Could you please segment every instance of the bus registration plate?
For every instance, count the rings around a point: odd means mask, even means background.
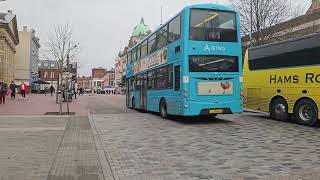
[[[212,110],[209,110],[209,114],[216,114],[223,113],[223,109],[216,109]]]

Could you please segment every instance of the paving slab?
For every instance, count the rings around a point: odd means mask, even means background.
[[[67,121],[67,117],[0,117],[0,180],[42,180],[46,179],[57,150],[64,132],[65,126]]]
[[[93,180],[104,180],[100,162],[95,144],[93,135],[88,117],[86,116],[81,117],[77,116],[71,116],[68,121],[60,144],[49,172],[48,180],[86,180],[84,179]]]

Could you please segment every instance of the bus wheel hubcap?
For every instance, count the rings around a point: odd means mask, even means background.
[[[312,115],[312,109],[311,107],[307,105],[302,105],[304,106],[301,106],[299,110],[299,114],[300,118],[304,121],[309,121],[311,119]]]
[[[284,104],[277,104],[275,107],[275,112],[278,114],[282,114],[286,112],[286,108]]]

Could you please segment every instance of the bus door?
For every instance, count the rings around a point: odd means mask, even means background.
[[[147,108],[147,74],[145,73],[144,75],[143,73],[140,77],[140,108],[146,110]]]
[[[130,86],[129,88],[130,84],[130,80],[132,79],[126,79],[126,83],[125,81],[126,85],[126,106],[129,107],[130,105]]]

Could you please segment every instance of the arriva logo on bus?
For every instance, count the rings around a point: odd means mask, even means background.
[[[210,46],[207,44],[208,45],[204,46],[203,50],[206,51],[210,52],[213,51],[224,51],[227,49],[225,47],[219,46]]]
[[[288,84],[292,83],[296,84],[300,82],[301,78],[299,75],[270,75],[270,79],[269,80],[270,84]],[[303,78],[303,81],[306,83],[320,83],[320,74],[308,73],[306,73]]]

